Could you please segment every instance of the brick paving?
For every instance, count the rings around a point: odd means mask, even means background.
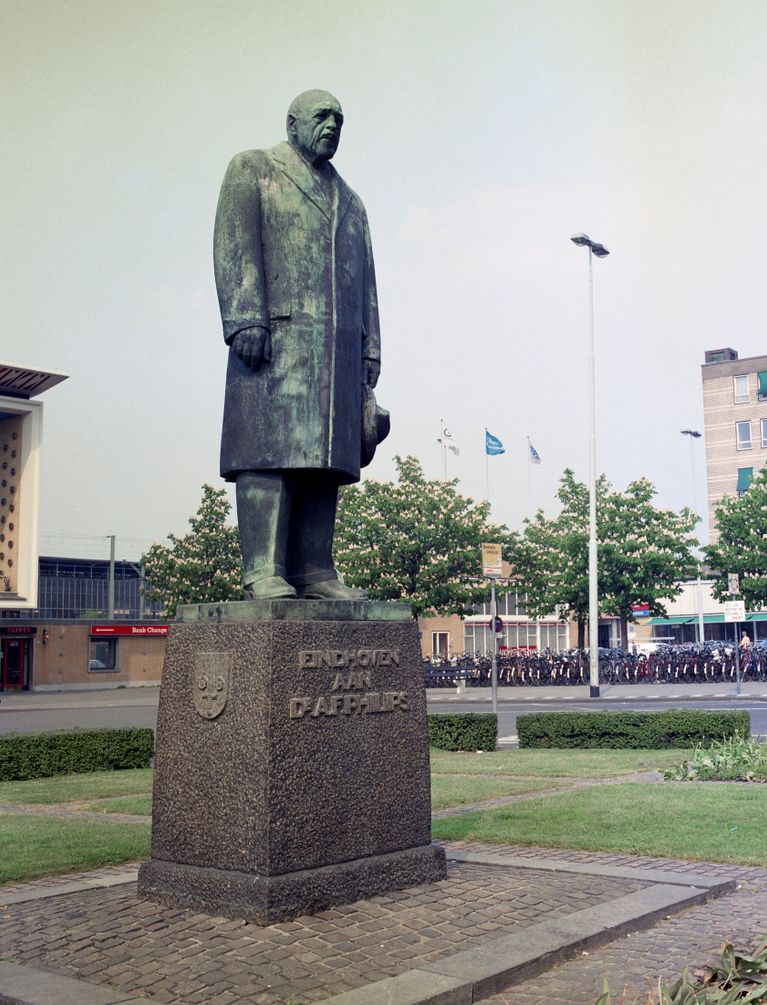
[[[563,861],[638,868],[656,868],[737,880],[736,892],[669,917],[647,930],[616,939],[604,946],[551,969],[537,977],[517,984],[508,990],[482,1000],[481,1005],[594,1005],[607,978],[616,1005],[627,987],[627,1004],[637,996],[645,1003],[648,990],[657,987],[658,978],[669,984],[674,982],[686,966],[693,970],[717,955],[724,941],[733,941],[737,949],[748,949],[767,934],[767,869],[665,859],[642,858],[608,854],[514,847],[494,848],[493,854],[508,856],[511,862],[516,857],[556,859]],[[466,843],[460,846],[463,850],[488,851],[486,846]]]
[[[0,957],[96,984],[102,983],[168,1005],[282,1005],[293,996],[293,1002],[313,1002],[398,974],[520,929],[610,901],[648,885],[638,880],[491,866],[468,863],[450,863],[448,880],[362,901],[266,928],[136,900],[135,883],[6,906],[0,916]]]

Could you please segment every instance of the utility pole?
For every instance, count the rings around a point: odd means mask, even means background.
[[[115,614],[115,549],[116,539],[115,535],[109,535],[110,547],[108,589],[107,616],[108,620],[114,620]]]

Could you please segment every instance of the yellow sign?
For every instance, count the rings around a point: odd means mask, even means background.
[[[489,578],[502,578],[502,548],[500,544],[488,543],[481,544],[482,552],[482,557],[483,575]]]

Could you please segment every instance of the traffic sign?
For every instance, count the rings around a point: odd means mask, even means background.
[[[503,622],[500,616],[496,615],[489,621],[488,626],[496,634],[500,634],[503,630]]]
[[[745,601],[724,601],[723,605],[724,609],[724,622],[729,623],[744,622],[746,618]]]
[[[727,574],[728,588],[728,593],[732,595],[736,595],[740,593],[739,582],[739,574],[729,573]]]
[[[502,578],[503,573],[502,566],[502,549],[501,544],[489,543],[482,543],[481,547],[482,555],[483,575],[489,579]]]

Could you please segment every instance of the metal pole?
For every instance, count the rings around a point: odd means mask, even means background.
[[[736,679],[736,694],[741,695],[741,676],[740,671],[739,648],[738,632],[739,630],[739,623],[736,622],[734,626],[735,646]]]
[[[588,559],[589,595],[589,639],[590,661],[590,697],[596,698],[600,697],[599,678],[598,635],[598,577],[597,544],[596,469],[595,387],[594,315],[592,249],[589,244],[589,345],[588,349],[589,363],[589,536]]]
[[[115,535],[109,535],[110,545],[109,573],[108,586],[108,607],[107,616],[108,620],[114,620],[115,594]]]
[[[491,579],[491,597],[492,623],[491,630],[493,638],[491,677],[492,713],[497,715],[498,707],[497,655],[497,634],[495,630],[495,620],[498,615],[495,579]]]

